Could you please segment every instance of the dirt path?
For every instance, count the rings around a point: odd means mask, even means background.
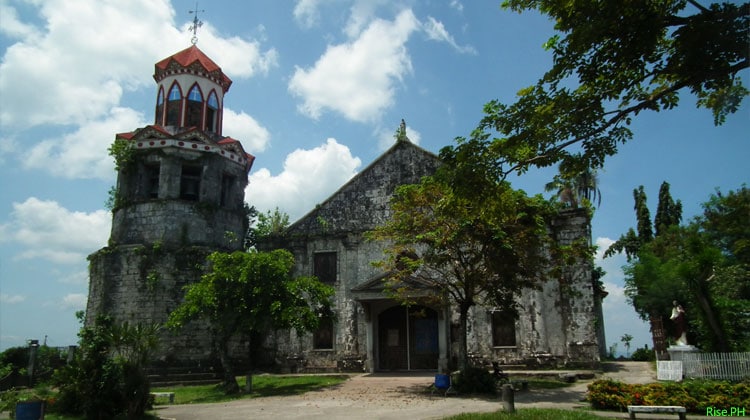
[[[424,392],[434,380],[434,374],[376,374],[372,375],[358,375],[337,386],[296,396],[254,398],[223,403],[165,406],[157,410],[158,415],[165,419],[188,420],[210,419],[227,420],[256,418],[267,419],[351,419],[355,418],[380,419],[437,419],[466,412],[493,412],[502,409],[502,403],[494,398],[445,397]],[[588,405],[581,401],[591,380],[577,382],[568,388],[532,390],[516,393],[516,408],[535,407],[551,407],[572,409]],[[604,376],[630,383],[642,383],[655,380],[655,375],[648,363],[634,362],[621,362],[610,366]]]

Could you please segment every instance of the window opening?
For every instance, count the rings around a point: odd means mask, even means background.
[[[185,127],[200,127],[202,119],[203,101],[203,97],[197,84],[195,84],[188,93],[186,115],[186,120]]]
[[[492,338],[494,347],[511,347],[516,346],[515,321],[515,318],[512,314],[502,311],[494,311],[491,313],[492,321]]]
[[[313,348],[319,350],[328,350],[333,349],[333,319],[329,316],[323,316],[320,320],[318,328],[313,333]]]
[[[157,98],[157,104],[155,112],[155,125],[163,125],[164,97],[164,92],[163,87],[160,87]]]
[[[336,252],[322,252],[314,254],[314,266],[313,275],[317,277],[322,283],[329,284],[335,283],[337,271],[337,256]]]
[[[166,126],[179,126],[180,119],[182,98],[179,87],[175,82],[171,88],[168,97],[166,115]]]
[[[222,177],[221,185],[220,206],[227,206],[230,204],[231,200],[232,186],[234,185],[235,179],[232,175],[223,174]]]
[[[180,189],[180,198],[187,200],[196,201],[199,199],[200,189],[200,184],[202,168],[193,166],[183,166],[182,171]]]
[[[160,165],[156,164],[157,165],[150,165],[146,166],[146,181],[145,190],[147,198],[158,198],[159,192]]]
[[[217,127],[216,120],[218,112],[218,100],[215,92],[212,91],[208,98],[206,110],[205,121],[205,127],[206,131],[213,132],[217,132]]]

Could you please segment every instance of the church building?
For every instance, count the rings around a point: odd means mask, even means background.
[[[403,122],[395,144],[332,195],[288,228],[282,239],[264,244],[266,248],[281,247],[291,250],[296,260],[295,275],[313,275],[335,288],[334,321],[326,322],[314,333],[300,337],[294,332],[282,331],[276,334],[268,349],[276,353],[275,361],[293,371],[363,370],[368,372],[399,370],[446,370],[454,368],[458,346],[458,312],[450,307],[405,307],[389,297],[384,289],[386,274],[371,264],[384,258],[384,244],[364,239],[366,233],[389,219],[392,193],[399,185],[419,183],[422,177],[433,174],[441,163],[438,157],[408,140]],[[469,355],[478,363],[497,361],[508,364],[596,366],[604,347],[601,308],[602,293],[592,279],[592,267],[590,261],[581,261],[575,265],[565,268],[566,286],[562,288],[558,279],[550,279],[538,290],[525,290],[520,297],[520,315],[518,319],[507,316],[496,308],[474,306],[470,312],[468,344]],[[590,241],[590,220],[586,210],[576,209],[561,212],[555,220],[549,221],[549,228],[558,242],[565,245],[581,239]]]
[[[248,224],[243,194],[254,159],[237,140],[222,134],[223,101],[233,81],[194,44],[188,48],[158,62],[154,67],[155,93],[154,124],[116,135],[113,149],[119,178],[111,196],[113,219],[109,245],[90,255],[90,283],[85,322],[91,326],[98,315],[109,315],[117,322],[163,324],[183,299],[184,286],[198,281],[207,268],[205,259],[212,251],[241,251]],[[403,123],[394,145],[337,191],[288,228],[281,240],[261,244],[261,248],[288,248],[295,256],[294,275],[313,275],[335,288],[334,321],[324,322],[316,332],[298,337],[295,332],[277,331],[264,342],[266,360],[283,369],[308,372],[333,371],[449,370],[454,365],[457,352],[457,314],[452,307],[406,307],[389,298],[382,288],[386,275],[371,264],[383,258],[384,244],[366,240],[364,234],[389,219],[392,193],[400,185],[418,183],[423,176],[431,175],[441,163],[438,157],[409,141]],[[514,319],[491,307],[473,307],[469,321],[469,350],[476,360],[512,363],[596,364],[604,348],[600,293],[593,281],[590,261],[582,261],[566,269],[566,286],[563,290],[558,279],[550,279],[541,289],[524,291],[520,299],[521,317]],[[177,334],[163,329],[155,357],[166,364],[198,364],[216,358],[206,323],[192,322]],[[590,218],[585,210],[568,210],[549,222],[549,229],[562,245],[584,238],[590,242]],[[234,355],[247,356],[247,349],[238,340]]]

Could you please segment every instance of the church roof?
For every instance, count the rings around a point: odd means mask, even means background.
[[[388,297],[387,289],[405,288],[409,290],[409,296],[414,298],[430,296],[434,296],[435,290],[435,283],[424,273],[415,273],[402,280],[399,284],[387,286],[387,281],[396,273],[392,271],[377,274],[369,278],[363,283],[351,288],[350,291],[356,300],[362,301],[373,300],[379,300]]]
[[[193,45],[185,49],[156,63],[155,70],[154,79],[158,82],[168,75],[187,71],[191,71],[197,73],[203,73],[204,76],[212,79],[223,87],[226,93],[233,82],[223,73],[220,67],[195,45]]]
[[[390,216],[390,198],[397,187],[402,185],[419,183],[422,177],[432,175],[440,164],[439,157],[405,139],[401,139],[369,165],[353,177],[332,195],[288,228],[287,233],[293,236],[311,236],[361,232],[365,232],[386,221]]]

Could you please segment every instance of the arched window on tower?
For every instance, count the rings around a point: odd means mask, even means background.
[[[163,87],[160,87],[157,97],[157,103],[155,111],[155,125],[163,125],[164,99],[164,92]]]
[[[179,126],[181,111],[182,95],[178,84],[174,83],[170,89],[167,101],[166,118],[165,126]]]
[[[216,91],[212,91],[208,98],[205,117],[205,130],[211,132],[217,132],[217,119],[219,106],[217,96],[215,92]]]
[[[196,127],[201,128],[201,124],[203,107],[203,97],[199,87],[196,83],[189,91],[188,95],[185,127]]]

